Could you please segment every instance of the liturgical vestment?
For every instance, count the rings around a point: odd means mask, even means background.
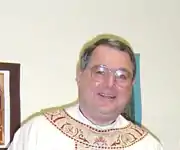
[[[15,134],[13,141],[9,146],[8,150],[161,150],[163,149],[161,145],[147,130],[132,123],[120,115],[114,123],[110,125],[106,126],[98,126],[93,124],[87,119],[83,115],[79,110],[79,105],[75,103],[75,105],[60,109],[51,109],[47,111],[42,111],[42,114],[31,119],[21,126]]]

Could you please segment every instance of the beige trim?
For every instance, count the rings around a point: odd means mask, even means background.
[[[47,112],[43,113],[47,120],[65,135],[69,137],[71,139],[75,141],[76,145],[76,149],[81,149],[86,150],[94,148],[95,149],[120,149],[128,147],[136,143],[142,139],[146,136],[148,132],[144,129],[132,123],[123,128],[119,128],[106,130],[98,130],[87,125],[82,123],[68,115],[64,109],[61,110],[57,109],[59,110],[54,110]]]

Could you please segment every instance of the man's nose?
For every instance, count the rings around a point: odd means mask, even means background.
[[[113,74],[109,74],[105,80],[105,83],[107,87],[112,87],[115,83],[115,76],[114,78]]]

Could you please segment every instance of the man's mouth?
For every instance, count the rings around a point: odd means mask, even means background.
[[[98,93],[98,95],[104,98],[113,99],[117,98],[116,97],[116,96],[112,94],[102,93]]]

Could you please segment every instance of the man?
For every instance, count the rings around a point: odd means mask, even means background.
[[[42,111],[41,115],[35,117],[26,122],[15,134],[13,141],[8,150],[104,150],[108,149],[131,150],[162,150],[161,144],[143,128],[136,125],[125,119],[121,114],[124,110],[125,106],[130,102],[136,71],[135,56],[129,44],[123,39],[115,35],[102,34],[97,36],[89,42],[84,45],[77,68],[77,73],[76,78],[78,89],[78,101],[75,103],[66,107],[50,109]]]

